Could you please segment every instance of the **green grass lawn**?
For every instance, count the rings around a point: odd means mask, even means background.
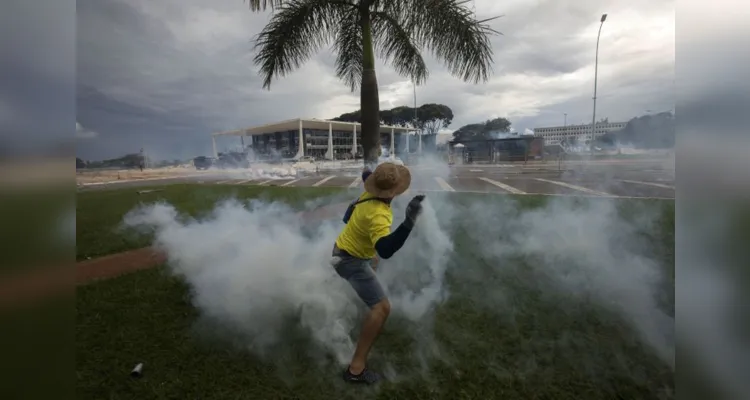
[[[77,227],[76,234],[76,259],[82,260],[144,247],[150,243],[150,237],[141,235],[133,235],[120,230],[119,226],[125,214],[141,203],[152,203],[158,201],[167,201],[181,212],[194,216],[198,216],[211,210],[217,202],[228,198],[249,199],[255,198],[284,201],[289,204],[298,206],[309,200],[329,196],[333,199],[338,195],[345,193],[345,189],[320,187],[294,188],[250,186],[179,184],[160,187],[132,188],[109,190],[91,190],[77,193],[76,216]],[[155,190],[147,193],[138,194],[138,190]]]
[[[414,399],[645,399],[674,397],[674,372],[639,340],[634,328],[620,317],[594,303],[572,298],[564,293],[546,293],[545,278],[532,268],[534,260],[515,257],[504,260],[503,269],[497,269],[496,260],[489,259],[468,232],[475,227],[468,223],[457,223],[451,232],[455,250],[448,263],[447,282],[451,296],[435,310],[433,335],[443,357],[428,359],[423,366],[412,350],[422,342],[410,333],[416,329],[413,322],[394,316],[389,320],[370,358],[373,369],[389,365],[405,373],[377,388],[350,387],[340,381],[340,368],[332,362],[322,363],[307,354],[311,340],[296,326],[292,316],[273,360],[258,357],[207,334],[201,328],[199,311],[192,306],[190,288],[180,279],[170,276],[163,267],[77,288],[76,352],[77,394],[81,399],[320,399],[343,398]],[[658,215],[654,228],[640,233],[652,246],[645,251],[663,267],[667,277],[661,295],[665,311],[674,316],[674,201],[617,201],[618,213],[635,218],[649,209]],[[189,187],[175,187],[161,194],[173,198],[181,210],[200,212],[213,203]],[[511,201],[512,197],[445,193],[447,207],[460,211],[481,197],[486,205]],[[550,197],[523,196],[516,198],[518,210],[543,207]],[[79,195],[79,205],[111,204],[104,194]],[[140,199],[133,195],[129,201],[113,193],[113,200],[124,213]],[[91,219],[109,220],[111,226],[117,222],[114,212],[89,212]],[[135,380],[127,376],[134,365],[144,362],[144,377]],[[113,251],[99,241],[89,240],[88,251]],[[506,302],[494,304],[492,298],[501,293]],[[254,189],[242,189],[244,194],[255,195]],[[221,188],[226,196],[233,189]]]

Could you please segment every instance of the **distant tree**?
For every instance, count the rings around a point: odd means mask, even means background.
[[[622,130],[616,132],[615,135],[617,142],[634,146],[640,148],[672,148],[675,144],[676,122],[674,116],[671,112],[664,112],[652,115],[647,115],[631,119]]]
[[[392,110],[381,110],[380,113],[380,123],[386,125],[394,125],[393,122],[393,115]]]
[[[418,108],[417,113],[418,120],[417,123],[418,127],[427,135],[436,135],[440,130],[448,127],[452,122],[454,116],[452,110],[447,106],[440,104],[429,103]]]
[[[483,124],[479,123],[465,125],[456,130],[452,133],[453,137],[453,141],[458,142],[466,140],[474,139],[481,136],[481,133],[483,129]]]
[[[491,132],[503,132],[505,133],[510,132],[511,122],[503,117],[485,121],[482,123],[477,123],[465,125],[453,132],[453,141],[458,142],[468,140],[474,140],[489,139]]]
[[[447,128],[453,120],[453,113],[450,107],[440,104],[429,103],[421,106],[417,109],[417,121],[415,125],[414,120],[415,113],[413,107],[403,106],[396,107],[392,109],[380,111],[380,116],[381,124],[406,127],[413,127],[424,130],[432,134],[437,133],[440,129]],[[340,116],[330,119],[334,121],[353,122],[360,122],[361,114],[361,110],[342,114]]]
[[[510,132],[511,125],[510,121],[505,118],[496,118],[491,120],[487,120],[484,124],[485,128],[485,132],[502,132],[506,133]]]
[[[341,114],[340,116],[330,119],[334,121],[349,122],[361,123],[361,110],[356,110],[358,111],[347,113]]]
[[[414,122],[414,108],[406,106],[400,106],[389,110],[391,113],[391,121],[392,125],[406,127],[415,127]]]
[[[601,147],[609,147],[619,144],[633,146],[637,148],[673,148],[675,144],[676,123],[672,112],[663,112],[657,114],[638,117],[631,119],[622,130],[605,133],[596,139],[595,144]]]
[[[86,168],[86,163],[81,159],[77,157],[76,158],[76,169]]]

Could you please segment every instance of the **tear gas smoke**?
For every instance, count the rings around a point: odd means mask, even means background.
[[[664,283],[659,262],[648,256],[649,243],[639,235],[654,230],[658,216],[653,209],[644,208],[637,213],[637,218],[628,221],[620,217],[613,202],[605,199],[580,200],[562,197],[548,203],[545,207],[518,213],[516,204],[512,201],[489,204],[476,202],[469,205],[464,222],[474,233],[474,238],[497,238],[493,243],[480,247],[479,252],[504,275],[516,279],[529,273],[535,278],[522,284],[542,288],[542,293],[551,302],[561,295],[572,304],[592,302],[620,315],[632,325],[646,343],[651,346],[665,363],[674,368],[674,311],[660,304],[661,287]],[[508,270],[514,259],[534,260],[522,266],[526,271]],[[513,311],[501,308],[502,312]]]
[[[320,345],[335,355],[338,361],[343,362],[350,356],[352,344],[344,327],[351,327],[352,312],[350,295],[329,265],[330,251],[338,229],[333,223],[322,223],[307,236],[302,233],[303,223],[288,206],[276,203],[226,201],[216,207],[212,214],[201,220],[181,219],[174,208],[165,204],[152,205],[135,211],[126,216],[125,223],[131,226],[150,226],[156,229],[155,245],[168,253],[170,267],[175,274],[183,276],[192,287],[194,304],[208,318],[221,324],[221,328],[242,333],[248,341],[247,347],[261,354],[280,339],[285,320],[292,314],[302,311],[301,323],[309,329]],[[317,318],[310,318],[304,315],[305,310],[315,310]]]
[[[184,277],[193,289],[193,302],[203,315],[221,324],[223,329],[241,333],[247,341],[247,347],[259,354],[276,345],[290,315],[298,315],[299,321],[319,347],[324,349],[340,363],[348,363],[354,347],[350,332],[359,325],[357,299],[348,284],[337,275],[329,263],[332,246],[342,226],[339,216],[312,226],[297,218],[294,210],[284,204],[253,201],[246,203],[230,200],[217,205],[211,214],[202,219],[184,218],[169,204],[148,205],[130,212],[124,220],[126,226],[155,230],[154,245],[167,253],[170,267],[174,274]],[[388,286],[394,313],[414,321],[422,321],[445,295],[443,281],[447,255],[453,249],[448,235],[438,224],[438,216],[426,200],[423,215],[409,240],[410,245],[403,248],[398,257],[380,262],[384,285]],[[395,225],[402,221],[407,199],[398,199],[393,202]],[[305,205],[309,211],[319,205],[321,200]]]
[[[546,206],[531,210],[521,209],[514,201],[502,196],[476,196],[460,199],[429,193],[424,203],[424,212],[405,246],[390,260],[381,260],[377,270],[392,303],[392,317],[411,322],[405,325],[415,340],[414,355],[425,363],[432,358],[450,362],[432,335],[436,308],[450,297],[453,285],[474,284],[472,293],[477,303],[511,319],[517,310],[508,297],[507,282],[543,288],[560,312],[585,300],[622,316],[669,366],[674,364],[673,317],[660,305],[657,293],[662,279],[659,262],[649,255],[648,246],[638,234],[651,228],[655,217],[644,209],[635,220],[623,220],[608,199],[579,203],[569,199],[551,199]],[[353,331],[360,325],[362,308],[348,284],[337,276],[329,263],[332,246],[341,228],[340,216],[313,224],[304,222],[286,205],[255,200],[245,203],[232,200],[218,204],[211,214],[201,218],[183,217],[169,204],[151,204],[132,211],[124,219],[127,226],[154,231],[156,245],[167,253],[171,272],[185,278],[192,289],[193,303],[217,329],[242,333],[242,345],[257,354],[272,357],[274,346],[279,345],[290,318],[312,341],[310,353],[320,356],[322,351],[343,365],[349,361],[354,347]],[[407,201],[436,177],[449,179],[452,171],[443,162],[425,159],[412,169],[412,190],[394,201],[394,227],[402,221]],[[509,278],[490,287],[473,263],[478,256],[494,271]],[[522,281],[523,267],[545,279]],[[520,257],[533,261],[521,268],[514,260]]]

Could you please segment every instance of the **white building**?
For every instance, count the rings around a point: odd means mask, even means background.
[[[540,137],[544,138],[545,144],[551,145],[560,144],[561,140],[571,137],[575,137],[579,143],[584,143],[588,144],[591,139],[592,126],[588,124],[583,125],[572,125],[534,128],[534,136]],[[606,133],[621,130],[626,126],[627,122],[613,122],[604,121],[596,123],[595,130],[596,128],[595,136],[600,137]]]
[[[252,150],[254,155],[262,158],[274,156],[297,159],[307,156],[311,156],[320,159],[340,159],[362,153],[361,140],[361,124],[357,123],[323,120],[319,119],[303,119],[299,118],[250,128],[212,133],[213,155],[217,158],[216,137],[225,136],[241,137],[246,148]],[[409,152],[409,141],[405,138],[414,129],[402,127],[381,125],[380,130],[382,149],[389,154],[398,154],[404,151]]]

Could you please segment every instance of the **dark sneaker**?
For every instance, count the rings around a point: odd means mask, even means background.
[[[373,372],[366,368],[359,374],[356,375],[351,372],[347,366],[343,374],[343,379],[348,382],[353,383],[375,384],[381,380],[381,376],[374,372]]]

